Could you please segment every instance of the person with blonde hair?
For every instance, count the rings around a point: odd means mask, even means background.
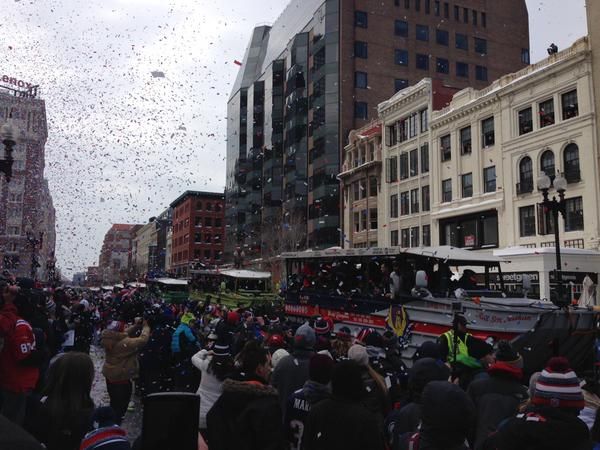
[[[353,344],[348,351],[348,358],[358,363],[360,367],[365,391],[362,400],[365,407],[376,416],[379,427],[383,432],[383,426],[384,420],[390,409],[387,386],[382,376],[373,369],[369,363],[369,358],[367,350],[364,346],[357,344]]]

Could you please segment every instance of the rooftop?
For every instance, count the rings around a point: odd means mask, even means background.
[[[192,191],[188,190],[182,194],[170,204],[170,207],[174,208],[189,197],[193,196],[194,197],[210,198],[219,199],[224,199],[224,192],[216,192],[196,191]]]

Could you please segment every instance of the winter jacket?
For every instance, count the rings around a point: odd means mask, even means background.
[[[13,328],[4,338],[4,344],[0,354],[0,389],[6,390],[12,392],[19,393],[32,391],[35,387],[39,378],[39,371],[38,367],[23,362],[33,353],[36,343],[33,331],[29,323],[23,319],[17,318]]]
[[[209,367],[212,357],[207,350],[201,350],[192,357],[192,363],[202,374],[200,384],[198,388],[197,393],[200,397],[199,429],[206,429],[206,415],[218,399],[222,393],[222,389],[223,381],[219,380],[209,369]]]
[[[481,449],[489,450],[592,450],[592,445],[587,426],[573,414],[556,408],[548,407],[532,407],[528,411],[511,418],[500,425],[498,432],[487,438]]]
[[[302,388],[293,393],[289,399],[284,420],[284,427],[287,440],[290,446],[290,450],[300,450],[304,429],[308,415],[312,407],[321,401],[329,398],[331,394],[328,386],[314,381],[308,380]]]
[[[272,374],[271,379],[271,383],[277,390],[279,394],[280,403],[282,411],[285,415],[288,399],[296,390],[300,389],[309,378],[309,361],[314,352],[306,350],[296,350],[290,355],[284,357],[279,361]]]
[[[362,371],[362,376],[364,388],[362,403],[370,412],[376,416],[379,428],[383,431],[384,420],[390,409],[390,407],[386,392],[384,392],[380,386],[373,378],[366,367],[361,367]]]
[[[2,415],[0,415],[0,449],[13,450],[44,450],[44,447],[32,436],[20,427],[9,420]]]
[[[174,355],[182,353],[186,353],[189,349],[189,344],[195,344],[197,340],[189,325],[182,323],[181,322],[173,334],[171,344],[171,351]],[[196,345],[193,346],[196,348]]]
[[[139,373],[139,365],[137,357],[139,351],[148,341],[150,333],[150,328],[146,325],[142,330],[140,337],[130,337],[137,327],[133,326],[126,330],[126,332],[120,332],[109,330],[104,330],[101,335],[101,342],[106,354],[105,361],[102,370],[103,374],[109,382],[117,382],[129,380],[137,377]]]
[[[396,442],[400,436],[406,433],[414,433],[420,424],[422,412],[422,404],[415,402],[411,402],[399,409],[392,411],[387,417],[385,421],[384,428],[390,442]]]
[[[65,420],[65,426],[58,425],[45,404],[46,396],[33,406],[33,411],[27,421],[27,430],[37,439],[46,446],[47,450],[79,450],[80,443],[85,435],[92,427],[91,418],[93,410],[89,409],[80,411],[69,420]]]
[[[16,306],[12,303],[5,303],[0,309],[0,338],[4,337],[12,332],[16,323],[19,318],[18,313]]]
[[[475,417],[475,408],[472,402],[461,388],[446,381],[431,381],[426,386],[421,396],[422,412],[421,426],[418,435],[418,450],[461,450],[466,448],[465,443],[466,438],[474,423]],[[415,433],[408,433],[400,437],[399,441],[395,443],[394,450],[409,450],[410,442]]]
[[[223,392],[208,413],[206,418],[207,422],[208,442],[210,442],[210,450],[284,450],[286,445],[282,426],[282,416],[276,390],[272,387],[264,384],[256,379],[243,381],[228,379],[223,384]]]
[[[528,399],[528,389],[521,384],[522,370],[502,362],[497,362],[488,369],[490,378],[473,381],[469,386],[467,393],[475,405],[477,412],[477,421],[474,442],[474,449],[480,450],[484,440],[497,429],[498,425],[504,420],[515,415],[518,411],[519,406]]]
[[[333,449],[354,450],[384,450],[383,436],[380,432],[377,421],[373,415],[359,402],[333,397],[322,401],[312,407],[307,419],[302,440],[302,450],[329,450]]]

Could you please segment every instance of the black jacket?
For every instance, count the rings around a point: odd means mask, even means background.
[[[534,407],[527,412],[516,416],[501,424],[498,432],[487,438],[482,446],[483,450],[592,450],[592,445],[587,426],[579,419],[575,415],[567,413],[556,408],[546,407]]]
[[[307,420],[302,443],[302,450],[330,450],[334,449],[353,450],[383,450],[384,446],[383,438],[376,419],[361,403],[337,398],[330,398],[322,401],[312,407]]]
[[[528,399],[528,390],[520,382],[521,371],[503,363],[496,363],[489,370],[490,377],[486,379],[475,380],[469,386],[467,393],[475,405],[477,412],[477,421],[474,439],[474,449],[480,450],[485,439],[496,430],[499,424],[504,420],[515,415],[518,411],[519,406]]]
[[[288,400],[294,392],[303,387],[304,383],[309,380],[309,367],[310,359],[314,353],[307,350],[295,350],[292,354],[284,357],[279,361],[271,376],[271,384],[278,390],[281,408],[284,415]]]
[[[207,432],[211,450],[283,450],[286,446],[282,424],[282,415],[278,399],[277,391],[272,387],[255,380],[245,381],[239,381],[228,379],[223,384],[223,393],[207,414]]]

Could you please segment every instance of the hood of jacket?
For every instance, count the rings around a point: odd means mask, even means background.
[[[307,380],[304,385],[302,389],[303,393],[306,398],[311,404],[319,401],[330,396],[331,392],[329,385],[325,385],[311,380]]]
[[[451,448],[461,445],[474,424],[476,413],[475,406],[465,392],[458,386],[446,381],[431,381],[426,386],[421,396],[422,414],[421,435],[428,441],[443,448]]]
[[[119,342],[124,339],[128,337],[127,333],[111,330],[104,330],[101,335],[101,343],[103,348],[107,351],[111,351],[115,346]]]
[[[239,394],[251,397],[261,398],[262,397],[273,397],[277,398],[278,394],[277,390],[273,387],[262,383],[262,382],[253,380],[247,381],[242,381],[231,379],[226,379],[223,383],[222,387],[223,389],[223,394],[227,393],[230,394]]]
[[[521,380],[523,376],[523,370],[515,365],[505,362],[501,361],[497,361],[490,366],[487,370],[491,376],[508,377],[518,380]]]

